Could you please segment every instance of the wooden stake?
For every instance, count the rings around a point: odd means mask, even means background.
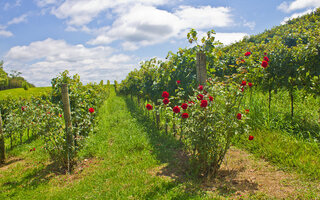
[[[197,69],[196,67],[197,76],[197,80],[201,85],[205,85],[206,84],[207,76],[206,61],[206,57],[205,53],[201,52],[198,52],[196,55],[196,61]]]
[[[5,147],[4,136],[2,128],[2,122],[1,111],[0,114],[0,163],[4,163],[5,161]]]
[[[68,88],[67,84],[62,84],[62,98],[64,114],[66,130],[66,136],[68,156],[67,161],[68,159],[68,170],[69,174],[71,171],[71,167],[72,167],[70,162],[72,158],[71,153],[72,155],[73,139],[71,129],[72,128],[71,113],[69,98],[68,92]]]

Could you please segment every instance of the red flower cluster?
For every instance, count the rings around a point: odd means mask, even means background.
[[[245,112],[247,115],[249,113],[249,109],[246,109]]]
[[[241,86],[245,86],[246,85],[246,81],[244,79],[241,84]]]
[[[180,113],[180,109],[179,106],[175,106],[174,108],[173,106],[173,112],[176,113]]]
[[[201,85],[200,84],[198,88],[201,92],[203,90],[203,86]]]
[[[209,100],[212,101],[213,101],[213,97],[211,96],[209,96]]]
[[[184,109],[184,110],[188,108],[188,104],[184,103],[180,106]]]
[[[261,64],[262,67],[265,68],[268,66],[268,62],[265,60],[263,60]]]
[[[208,104],[207,100],[202,100],[200,106],[204,108],[207,107]]]
[[[91,108],[89,108],[89,112],[92,113],[94,112],[94,110],[91,106]]]
[[[176,83],[179,84],[182,82],[179,80],[177,80]]]
[[[31,148],[30,151],[31,153],[31,151],[35,151],[35,147],[33,148]]]
[[[183,113],[182,115],[182,119],[183,118],[185,119],[189,117],[188,113]]]
[[[203,100],[203,95],[202,94],[198,94],[197,97],[198,100]]]
[[[169,93],[166,91],[165,90],[162,94],[162,97],[165,98],[169,98]]]
[[[269,62],[269,59],[266,55],[264,58],[265,61]]]
[[[61,113],[59,116],[60,117],[62,117]]]
[[[242,116],[241,113],[238,113],[237,115],[237,119],[241,120]]]
[[[163,101],[163,102],[165,105],[169,103],[170,102],[168,98],[164,98]]]
[[[253,85],[250,81],[248,84],[249,87],[252,87]]]
[[[153,109],[152,105],[148,104],[147,103],[146,107],[148,110],[152,110]]]
[[[251,52],[247,52],[246,51],[245,56],[250,56],[251,54]]]
[[[249,138],[249,140],[253,140],[254,138],[255,137],[250,135]]]

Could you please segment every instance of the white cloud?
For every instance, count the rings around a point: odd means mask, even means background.
[[[281,23],[281,25],[283,25],[287,23],[285,22],[289,22],[288,21],[293,19],[296,18],[303,16],[303,15],[311,13],[313,10],[314,9],[309,9],[304,12],[296,13],[292,14],[290,17],[285,17]]]
[[[243,39],[244,36],[248,36],[248,34],[246,33],[237,32],[233,33],[229,33],[217,32],[214,34],[215,40],[213,41],[218,41],[224,44],[224,45],[228,45],[239,41]],[[207,38],[207,33],[202,31],[198,31],[197,33],[198,41],[200,41],[203,37]],[[197,44],[195,44],[190,45],[193,46]]]
[[[60,0],[36,0],[36,4],[40,7],[44,7],[48,5],[52,5],[56,4],[60,2]]]
[[[230,26],[234,24],[230,13],[230,9],[221,7],[216,8],[208,6],[195,8],[195,7],[186,6],[180,7],[172,13],[165,10],[161,10],[153,6],[139,5],[135,5],[126,11],[122,10],[117,19],[113,22],[112,26],[105,27],[95,32],[98,36],[94,39],[88,41],[88,44],[94,45],[109,44],[117,40],[122,41],[122,46],[124,50],[135,50],[143,46],[151,45],[163,42],[175,37],[179,39],[182,34],[185,38],[185,32],[191,28],[202,29],[211,29],[215,27]]]
[[[296,10],[308,8],[315,8],[320,7],[320,1],[318,0],[294,0],[293,2],[289,3],[285,1],[278,6],[277,8],[282,11],[288,13],[293,11]]]
[[[150,6],[136,5],[126,12],[117,18],[112,25],[112,27],[108,27],[104,29],[106,31],[98,31],[101,33],[94,39],[87,42],[94,45],[101,44],[108,44],[116,40],[122,40],[126,43],[122,44],[128,49],[137,49],[134,47],[140,46],[144,46],[153,44],[158,43],[178,34],[183,27],[180,19],[175,15],[164,10],[160,10],[154,7]]]
[[[13,4],[8,3],[8,2],[4,4],[3,10],[7,11],[8,9],[16,7],[21,6],[21,0],[15,0],[17,1]]]
[[[126,10],[136,4],[151,5],[161,5],[167,2],[167,0],[116,0],[118,1],[112,0],[67,0],[58,7],[53,9],[52,12],[57,18],[64,19],[68,19],[67,23],[70,25],[80,26],[85,25],[89,23],[103,11],[108,11],[108,9],[114,9],[118,12],[122,12],[122,9]]]
[[[230,8],[222,7],[217,7],[205,6],[197,8],[195,7],[185,6],[181,6],[174,14],[182,21],[185,27],[192,27],[198,29],[208,28],[213,27],[222,27],[231,26],[233,23],[230,12],[231,10]]]
[[[68,44],[63,40],[56,40],[49,38],[45,40],[33,42],[26,46],[15,46],[10,49],[5,56],[4,61],[6,65],[16,70],[21,71],[25,78],[38,86],[50,85],[51,79],[58,75],[58,73],[68,69],[73,74],[77,73],[81,76],[82,81],[86,83],[95,81],[97,82],[101,80],[111,80],[124,78],[127,73],[132,70],[133,63],[129,63],[136,60],[131,56],[123,54],[114,54],[114,51],[111,47],[101,46],[90,48],[85,47],[81,44],[75,45]]]
[[[255,28],[256,24],[255,22],[249,22],[245,20],[243,24],[243,26],[248,27],[252,30]]]
[[[26,22],[27,21],[26,17],[27,19],[27,14],[23,14],[25,15],[22,15],[19,17],[14,18],[7,23],[9,25],[22,23],[20,22]]]
[[[229,44],[237,42],[243,39],[244,36],[248,36],[248,34],[246,33],[218,33],[220,32],[216,33],[215,40],[218,41],[219,41],[225,45],[229,45]]]
[[[1,30],[0,28],[0,36],[9,37],[13,36],[13,34],[9,31],[5,30]]]

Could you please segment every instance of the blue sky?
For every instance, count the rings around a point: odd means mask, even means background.
[[[235,41],[240,40],[246,35],[258,34],[265,30],[284,23],[289,19],[305,14],[320,6],[320,0],[289,0],[285,1],[279,0],[188,0],[184,1],[180,0],[0,0],[0,60],[4,60],[4,69],[8,72],[12,70],[20,71],[27,80],[37,86],[50,86],[50,80],[66,69],[72,74],[78,73],[84,83],[111,80],[116,80],[120,81],[125,78],[128,72],[139,67],[139,62],[154,57],[165,58],[169,50],[175,52],[180,48],[189,47],[186,36],[190,28],[195,28],[200,35],[212,29],[216,30],[216,39],[227,45]]]

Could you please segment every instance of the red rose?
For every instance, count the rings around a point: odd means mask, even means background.
[[[266,55],[264,58],[265,61],[269,62],[269,59]]]
[[[207,100],[202,100],[200,106],[204,108],[207,107],[208,104]]]
[[[62,117],[61,113],[59,116],[60,117]]]
[[[169,103],[169,99],[168,98],[164,98],[163,101],[163,102],[165,105]]]
[[[94,110],[91,106],[91,108],[89,108],[89,112],[92,113],[94,112]]]
[[[183,103],[181,106],[184,110],[187,109],[188,105],[189,104]]]
[[[250,135],[249,138],[249,140],[253,140],[254,138],[255,137]]]
[[[246,51],[245,56],[250,56],[251,54],[251,52],[247,52]]]
[[[169,93],[166,91],[165,90],[162,94],[162,97],[165,98],[169,98]]]
[[[246,109],[245,112],[247,115],[249,113],[249,109]]]
[[[201,85],[200,84],[198,88],[201,92],[203,90],[203,86]]]
[[[146,107],[148,110],[152,110],[153,107],[151,106],[153,105],[147,104]]]
[[[264,51],[264,55],[267,55],[266,51],[265,53]]]
[[[253,85],[250,81],[248,84],[249,87],[252,87]]]
[[[180,110],[179,106],[175,106],[173,109],[174,114],[175,113],[179,113],[180,111]]]
[[[244,79],[241,84],[243,86],[247,85],[246,84],[246,81]]]
[[[203,95],[202,94],[198,94],[197,98],[198,100],[202,100],[203,99]]]
[[[31,152],[32,151],[32,147],[29,151]]]
[[[185,119],[189,117],[188,113],[183,113],[182,115],[182,119],[183,118]]]
[[[268,66],[268,62],[264,60],[263,60],[261,65],[264,69],[265,68]]]
[[[33,151],[35,151],[35,147],[34,146]]]
[[[241,89],[242,93],[244,90],[243,86]]]
[[[238,113],[237,116],[237,117],[240,121],[242,116],[241,114],[242,113]]]
[[[179,80],[176,81],[178,85],[179,84],[182,82]]]
[[[211,96],[209,96],[209,100],[212,101],[213,101],[213,97]]]

